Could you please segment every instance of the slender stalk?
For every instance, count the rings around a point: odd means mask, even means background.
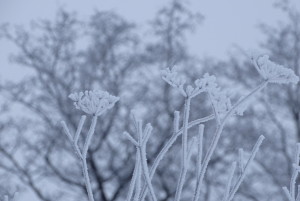
[[[282,188],[284,193],[285,194],[287,199],[290,201],[294,201],[290,194],[288,189],[286,188],[288,187],[284,187]]]
[[[300,185],[298,185],[297,192],[297,194],[296,201],[300,201]]]
[[[61,122],[65,133],[69,139],[78,157],[80,158],[81,162],[82,170],[85,182],[86,189],[88,194],[88,197],[89,201],[94,201],[94,200],[91,183],[89,178],[87,160],[86,161],[88,149],[90,145],[93,135],[94,134],[97,122],[97,116],[93,117],[91,125],[87,135],[83,149],[82,153],[78,146],[78,142],[82,128],[84,124],[86,117],[82,116],[75,134],[74,139],[72,136],[65,122]]]
[[[88,169],[87,162],[86,160],[82,160],[82,169],[85,181],[87,193],[88,193],[88,197],[89,201],[94,201],[93,193],[92,190],[91,183],[89,178]]]
[[[259,149],[259,148],[263,141],[265,137],[261,135],[254,146],[254,147],[252,151],[251,155],[245,166],[244,171],[243,169],[243,173],[238,179],[238,181],[237,181],[229,195],[227,200],[225,201],[231,201],[239,188],[244,179],[246,175],[246,173],[253,161]]]
[[[139,175],[138,176],[139,172],[140,162],[140,157],[138,153],[139,153],[137,149],[136,155],[136,159],[135,166],[132,179],[131,180],[128,192],[126,201],[130,201],[132,197],[133,193],[136,183],[136,181]]]
[[[188,126],[190,107],[190,103],[191,99],[189,98],[187,98],[185,102],[184,111],[183,127],[182,142],[182,149],[181,168],[179,180],[177,186],[175,197],[175,201],[179,201],[180,199],[184,183],[187,171],[188,161],[187,162],[188,158],[187,159],[188,150],[187,145],[188,145],[187,141],[188,133]]]
[[[142,172],[141,168],[140,155],[140,153],[138,151],[137,149],[137,157],[139,158],[139,162],[137,174],[136,188],[135,191],[134,201],[139,201],[139,199],[141,191],[141,170]]]
[[[220,125],[218,126],[214,135],[211,143],[205,156],[202,166],[199,180],[198,180],[196,193],[195,194],[193,198],[193,201],[198,201],[200,196],[200,192],[205,174],[207,169],[208,164],[215,150],[224,127],[227,120],[231,115],[233,115],[237,108],[250,98],[257,93],[263,89],[268,83],[269,82],[265,81],[264,82],[255,88],[246,96],[238,101],[226,114]]]
[[[204,126],[205,125],[201,124],[200,123],[198,133],[198,137],[197,141],[198,141],[197,153],[197,157],[196,174],[196,178],[198,178],[200,174],[201,170],[202,157],[203,153],[203,138],[204,130]]]
[[[212,107],[215,117],[215,119],[217,123],[218,126],[221,122],[220,117],[218,112],[214,101],[213,100],[212,95],[209,91],[208,94]]]
[[[164,146],[155,159],[153,164],[150,170],[150,179],[152,179],[158,166],[160,162],[164,157],[165,155],[172,146],[177,139],[182,133],[183,132],[183,128],[182,128],[175,133],[174,133]],[[209,115],[209,116],[192,121],[188,124],[188,129],[189,129],[201,123],[207,122],[208,121],[214,119],[214,115]],[[144,184],[142,192],[141,201],[143,201],[148,191],[145,184]]]
[[[146,155],[146,151],[144,146],[139,148],[141,160],[142,170],[145,180],[149,190],[150,190],[150,193],[152,201],[157,201],[157,199],[155,195],[154,190],[152,185],[151,180],[149,176],[149,171],[147,163]]]
[[[295,199],[296,195],[295,196],[296,181],[299,171],[298,169],[297,171],[297,168],[299,165],[300,146],[299,142],[298,144],[297,142],[296,149],[294,157],[294,164],[292,176],[290,182],[290,194],[293,199]]]
[[[236,167],[236,162],[233,162],[232,166],[231,167],[227,183],[225,192],[224,196],[223,201],[226,201],[227,200],[229,195],[232,182],[234,175],[234,174]]]
[[[83,154],[82,152],[83,159],[86,159],[87,155],[88,149],[90,145],[93,135],[94,134],[97,122],[97,116],[93,116],[92,122],[90,128],[88,132],[87,137],[85,141],[85,143],[83,149]]]

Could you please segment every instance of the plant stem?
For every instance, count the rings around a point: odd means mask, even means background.
[[[172,135],[170,139],[168,141],[164,146],[155,159],[153,164],[150,170],[150,179],[152,179],[158,166],[160,162],[168,151],[172,146],[176,140],[183,132],[183,128],[182,127],[179,131]],[[201,123],[207,122],[208,121],[214,119],[214,115],[209,115],[209,116],[195,120],[189,123],[188,125],[188,129],[189,129]],[[142,192],[141,201],[143,201],[148,191],[145,184],[144,184]]]
[[[187,157],[187,144],[188,138],[187,140],[188,134],[188,126],[190,107],[190,103],[191,99],[189,98],[187,98],[185,102],[184,111],[183,125],[182,144],[182,151],[181,166],[181,170],[179,179],[176,191],[175,197],[175,201],[179,201],[181,196],[182,191],[186,175],[187,169],[188,158]]]
[[[193,201],[198,201],[200,196],[200,193],[203,181],[207,168],[209,162],[215,150],[219,140],[225,124],[226,123],[228,118],[235,112],[238,107],[254,95],[263,89],[268,83],[269,82],[265,81],[251,91],[249,94],[237,102],[226,114],[220,125],[218,126],[216,131],[214,135],[211,143],[205,156],[201,170],[200,176],[197,182],[196,187],[197,185],[196,189],[197,189],[193,198]]]
[[[82,160],[82,169],[85,181],[86,188],[88,195],[88,197],[89,201],[94,201],[93,193],[92,190],[91,183],[89,177],[88,171],[87,162],[86,160]]]

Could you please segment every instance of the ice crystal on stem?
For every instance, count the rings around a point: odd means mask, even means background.
[[[200,79],[199,79],[195,81],[195,83],[198,88],[203,90],[207,92],[208,93],[216,113],[223,113],[227,111],[232,107],[231,102],[229,98],[226,93],[227,92],[221,91],[216,82],[216,77],[207,73],[202,77],[204,78]]]
[[[69,94],[69,98],[74,101],[75,108],[81,110],[86,113],[92,115],[99,116],[105,112],[107,110],[113,107],[114,105],[119,99],[118,97],[111,95],[107,92],[98,90],[94,90],[92,91],[88,91],[76,93]]]
[[[295,75],[294,71],[281,65],[275,63],[271,61],[270,62],[269,56],[265,55],[256,58],[252,58],[255,66],[260,75],[266,80],[271,83],[275,83],[286,84],[290,83],[297,84],[299,80],[299,76]]]
[[[87,116],[82,116],[78,125],[75,135],[72,135],[65,122],[63,120],[61,123],[65,133],[72,145],[76,154],[79,158],[81,162],[83,175],[85,180],[85,183],[89,201],[94,201],[93,192],[88,172],[87,157],[89,147],[92,141],[92,138],[95,132],[97,122],[97,118],[107,110],[113,107],[115,103],[119,100],[119,98],[111,95],[107,92],[102,91],[98,90],[88,91],[70,94],[69,98],[73,100],[76,108],[83,111],[88,114],[93,115],[92,121],[82,150],[79,147],[78,143],[81,132]]]
[[[172,70],[168,68],[166,69],[161,71],[162,75],[162,79],[175,88],[176,88],[181,92],[183,96],[186,96],[186,94],[183,88],[184,84],[185,84],[185,80],[180,76],[179,75],[175,70]]]

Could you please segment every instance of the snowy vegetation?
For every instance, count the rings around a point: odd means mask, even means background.
[[[16,80],[6,80],[6,74],[0,81],[0,200],[19,201],[28,200],[27,196],[39,201],[157,201],[202,201],[230,200],[253,201],[299,201],[299,152],[300,132],[300,85],[298,76],[300,71],[300,11],[287,0],[279,0],[277,6],[286,17],[282,23],[271,26],[264,24],[260,27],[265,38],[257,49],[262,55],[249,56],[242,47],[236,49],[225,59],[196,55],[189,49],[190,35],[205,20],[201,14],[193,11],[185,1],[172,0],[154,15],[151,23],[137,24],[112,11],[96,11],[84,20],[74,13],[60,8],[53,20],[34,20],[30,27],[8,24],[0,26],[0,41],[11,42],[15,48],[10,59],[19,71]],[[14,196],[13,192],[19,192],[19,196]],[[201,36],[201,28],[197,34]]]
[[[133,113],[132,115],[135,131],[134,135],[127,132],[123,132],[126,137],[136,148],[136,157],[133,175],[130,183],[128,195],[126,201],[143,201],[148,194],[152,201],[157,201],[157,197],[151,181],[160,162],[177,138],[181,135],[182,139],[181,153],[181,168],[175,195],[175,201],[180,201],[184,185],[187,172],[190,166],[190,159],[195,149],[197,157],[196,182],[193,201],[198,201],[200,197],[202,187],[207,168],[212,156],[216,149],[223,130],[229,118],[238,114],[242,105],[244,111],[246,109],[243,104],[265,88],[269,84],[276,83],[281,84],[298,83],[299,79],[292,70],[277,64],[269,60],[269,57],[264,55],[256,58],[252,58],[254,66],[262,77],[263,81],[257,86],[252,89],[247,95],[239,99],[236,103],[232,105],[230,99],[218,86],[216,82],[216,77],[206,74],[200,79],[194,80],[195,86],[185,86],[185,80],[173,69],[167,69],[162,71],[162,79],[175,88],[184,96],[185,100],[183,115],[182,120],[180,120],[180,112],[175,110],[174,115],[172,136],[159,153],[151,167],[148,166],[147,159],[146,145],[152,133],[153,128],[149,123],[143,128],[142,119],[137,119]],[[93,193],[89,177],[86,159],[88,150],[94,134],[98,116],[102,115],[105,111],[113,107],[119,98],[111,95],[107,92],[99,91],[88,91],[70,94],[69,98],[73,100],[76,108],[91,116],[93,119],[82,150],[78,147],[78,142],[86,116],[82,115],[75,134],[71,134],[65,122],[62,123],[64,131],[74,148],[74,150],[82,164],[82,170],[88,195],[89,201],[94,201]],[[233,162],[229,170],[229,174],[222,201],[231,201],[238,190],[246,175],[247,171],[251,166],[258,151],[265,137],[261,135],[252,149],[250,157],[245,162],[243,149],[239,149],[239,158]],[[206,92],[210,100],[213,113],[212,118],[206,117],[190,122],[190,116],[191,104],[192,98]],[[295,156],[293,175],[291,179],[290,191],[285,187],[283,188],[286,195],[290,201],[300,200],[300,190],[296,195],[295,188],[297,175],[300,170],[299,163],[300,149],[298,145]],[[202,158],[203,152],[204,122],[215,118],[216,126],[216,131],[206,153]],[[188,135],[189,128],[199,125],[198,137],[190,139]],[[235,174],[237,165],[239,168],[239,174]]]

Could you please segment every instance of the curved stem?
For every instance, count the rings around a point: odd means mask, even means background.
[[[149,176],[149,171],[147,163],[145,147],[143,146],[138,148],[140,152],[141,159],[141,163],[145,180],[149,190],[150,190],[150,194],[152,199],[152,201],[157,201],[157,199],[155,195],[154,190],[152,185],[151,180]]]
[[[173,134],[169,140],[164,146],[155,159],[153,164],[150,170],[150,179],[152,179],[158,166],[160,162],[179,136],[183,133],[183,128],[181,128],[181,129],[174,134]],[[188,125],[188,129],[189,129],[201,123],[207,122],[208,121],[214,119],[214,115],[209,115],[209,116],[195,120],[189,123]],[[148,191],[146,187],[146,185],[143,185],[141,200],[142,201],[144,200]]]
[[[85,181],[87,193],[88,193],[88,197],[89,201],[94,201],[93,193],[92,190],[91,183],[89,177],[87,164],[86,160],[82,160],[82,169]]]
[[[187,169],[187,165],[188,161],[187,152],[188,152],[187,147],[188,127],[189,116],[190,108],[190,103],[191,99],[189,98],[187,98],[185,102],[184,111],[183,127],[182,142],[182,151],[181,168],[180,175],[176,191],[175,197],[175,201],[179,201],[181,196],[182,191],[186,175]]]
[[[238,107],[249,99],[249,98],[257,93],[263,89],[268,83],[269,82],[265,81],[264,82],[255,88],[246,96],[238,101],[227,113],[219,126],[218,126],[216,131],[213,137],[213,139],[209,147],[206,155],[204,159],[201,171],[200,176],[196,185],[197,186],[196,190],[197,189],[193,198],[193,201],[198,201],[200,196],[200,192],[205,174],[207,169],[208,164],[215,150],[219,140],[225,124],[230,116],[235,112]]]

